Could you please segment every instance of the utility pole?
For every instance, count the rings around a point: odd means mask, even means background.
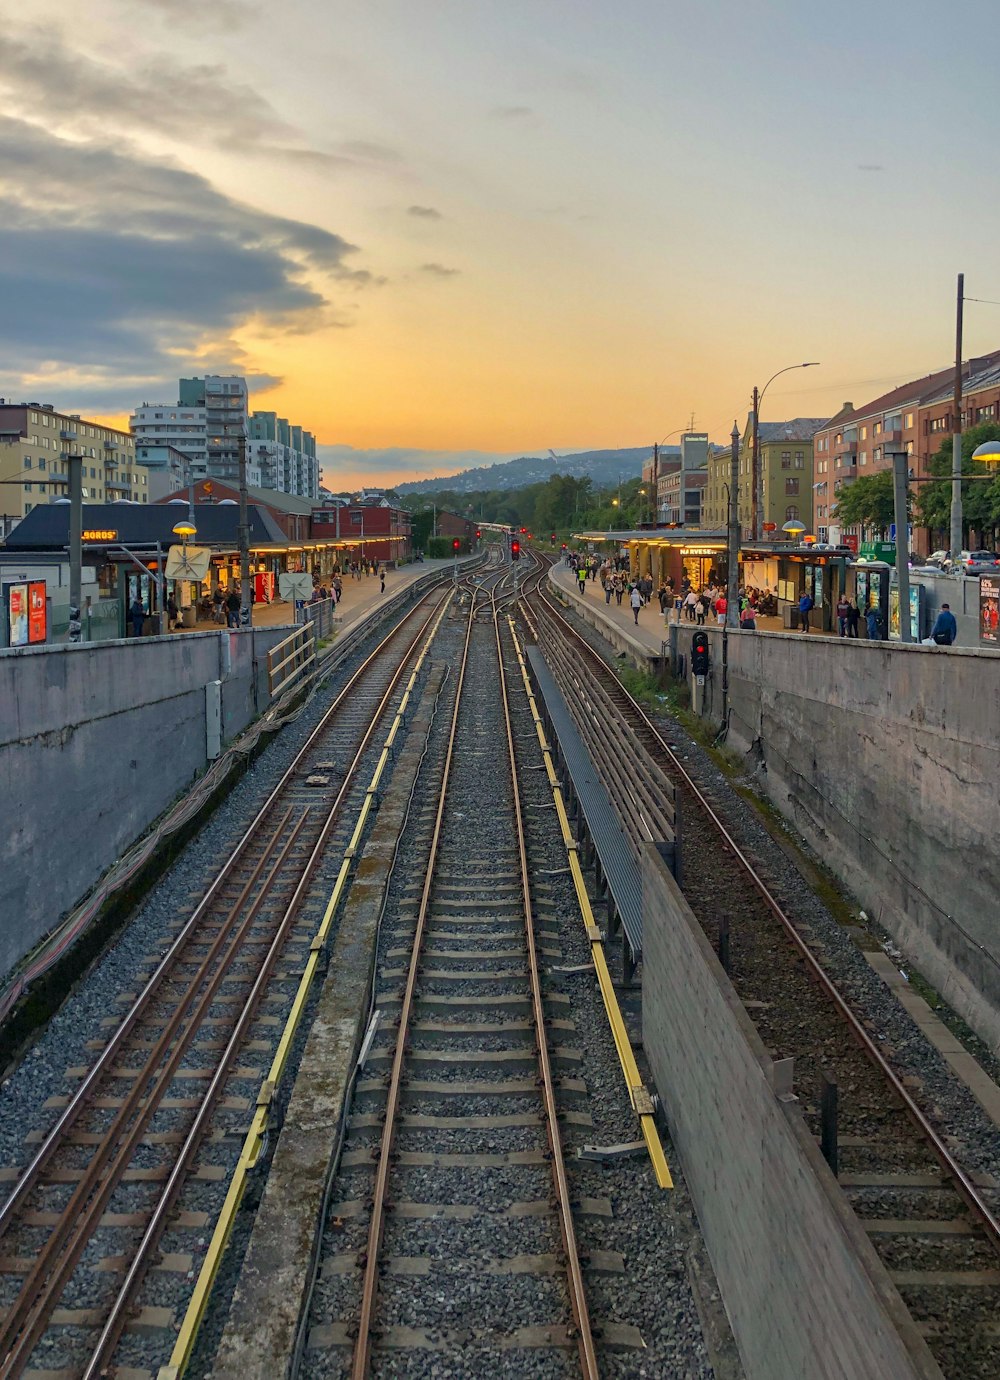
[[[752,432],[752,477],[751,500],[751,539],[756,542],[762,538],[759,530],[760,500],[759,428],[758,423],[759,401],[759,393],[756,385],[753,390],[752,411],[753,415]]]
[[[653,527],[657,526],[659,518],[658,483],[658,443],[654,443],[653,452],[652,483],[652,497]]]
[[[241,578],[240,625],[244,629],[252,626],[252,605],[250,583],[250,566],[247,476],[247,439],[245,434],[241,434],[239,441],[239,525],[238,538]]]
[[[952,476],[952,491],[950,521],[950,547],[953,566],[959,561],[962,548],[962,535],[963,519],[961,482],[962,466],[962,352],[964,289],[964,274],[959,273],[957,281],[956,353],[955,359]]]
[[[66,457],[69,473],[69,493],[70,501],[69,524],[69,593],[70,607],[76,609],[78,619],[81,613],[82,583],[82,532],[83,528],[82,513],[82,454],[67,453]]]
[[[908,520],[907,507],[908,465],[909,457],[907,453],[897,451],[892,454],[893,466],[894,512],[896,530],[895,537],[895,555],[900,615],[900,628],[901,638],[904,643],[912,642],[908,564]]]
[[[728,549],[728,567],[726,628],[738,628],[738,562],[740,538],[738,508],[739,460],[740,434],[735,421],[731,437],[731,456],[729,496]]]

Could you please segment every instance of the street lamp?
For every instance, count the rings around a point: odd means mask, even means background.
[[[640,507],[640,522],[645,521],[645,502],[643,502]],[[647,496],[647,491],[644,487],[640,487],[637,492],[644,501]]]
[[[1000,466],[1000,440],[991,440],[985,442],[975,449],[971,458],[982,462],[995,469]]]
[[[759,541],[761,537],[760,525],[762,502],[762,488],[759,459],[759,409],[764,396],[771,383],[782,374],[793,370],[819,366],[819,362],[814,361],[790,365],[778,371],[767,381],[762,390],[753,389],[752,468],[751,505],[751,533],[754,540]]]
[[[799,537],[806,530],[805,524],[798,519],[792,519],[783,524],[782,531],[789,534],[793,539]]]

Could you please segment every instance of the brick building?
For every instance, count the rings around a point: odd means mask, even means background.
[[[837,543],[846,536],[860,537],[855,528],[841,528],[836,519],[837,493],[859,477],[891,468],[893,453],[904,450],[911,458],[908,467],[913,478],[929,475],[929,460],[953,434],[953,367],[948,367],[895,388],[857,408],[849,402],[815,435],[815,480],[816,528],[819,539]],[[964,364],[962,429],[986,421],[1000,421],[1000,350],[971,360]],[[921,528],[914,533],[914,548],[926,555],[929,535]]]
[[[311,534],[313,540],[327,541],[348,546],[347,558],[400,564],[412,558],[411,515],[407,510],[396,507],[383,500],[312,509]]]

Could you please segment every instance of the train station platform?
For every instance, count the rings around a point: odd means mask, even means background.
[[[380,591],[379,577],[362,574],[359,578],[343,577],[343,594],[337,609],[337,629],[339,633],[354,627],[374,613],[380,603],[399,593],[420,578],[438,571],[451,571],[453,564],[452,557],[411,563],[398,569],[387,570],[384,596]],[[252,623],[255,628],[292,625],[295,621],[295,609],[293,603],[278,598],[268,604],[258,603],[253,605]],[[198,620],[193,627],[174,630],[179,633],[200,632],[219,629],[220,625],[210,618]]]
[[[609,605],[599,580],[586,580],[582,596],[574,571],[561,561],[550,569],[549,579],[574,608],[582,606],[586,620],[598,629],[606,628],[614,634],[610,639],[617,646],[619,639],[627,639],[644,658],[665,656],[664,644],[669,642],[669,627],[678,625],[678,610],[670,609],[665,617],[661,612],[656,597],[640,610],[637,626],[625,595],[619,607],[613,595]],[[794,636],[803,636],[799,631],[785,628],[780,617],[757,617],[756,631],[783,633]],[[679,622],[680,630],[694,632],[697,624],[681,616]],[[824,635],[820,626],[810,626],[810,635]],[[714,627],[717,621],[713,613],[707,621]],[[812,617],[813,624],[819,621],[815,612]]]

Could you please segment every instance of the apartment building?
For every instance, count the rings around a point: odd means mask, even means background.
[[[319,493],[319,468],[314,435],[273,412],[249,412],[249,389],[244,377],[207,375],[200,378],[180,378],[177,404],[141,404],[129,420],[137,441],[146,446],[169,446],[185,455],[193,480],[215,479],[238,486],[241,444],[246,444],[247,485],[317,500]]]
[[[315,437],[308,431],[273,412],[255,411],[249,419],[250,452],[260,473],[262,487],[316,500],[319,496],[319,473]]]
[[[759,423],[758,444],[762,494],[761,527],[766,536],[778,535],[787,521],[802,521],[807,531],[813,531],[818,518],[813,503],[815,437],[827,419],[802,417],[784,421]],[[731,448],[725,444],[709,447],[702,525],[719,531],[728,525],[728,491],[731,469]],[[752,538],[752,471],[753,413],[749,412],[740,443],[738,510],[741,537]]]
[[[129,424],[137,444],[155,447],[168,447],[185,457],[185,465],[189,466],[195,479],[207,476],[206,410],[204,406],[182,407],[178,404],[144,403],[133,411]]]
[[[68,496],[67,455],[81,455],[84,501],[109,503],[120,499],[143,504],[149,501],[148,477],[145,468],[136,461],[134,437],[129,433],[80,416],[57,410],[53,404],[31,402],[14,404],[0,398],[0,509],[6,529],[38,505]]]
[[[928,475],[930,459],[953,432],[953,404],[954,370],[951,366],[901,385],[856,408],[850,401],[820,429],[815,438],[816,471],[815,490],[817,535],[834,543],[860,535],[854,529],[842,528],[836,518],[837,494],[859,477],[892,468],[894,454],[903,451],[911,458],[907,465],[914,479]],[[963,398],[969,401],[963,408],[963,428],[984,420],[1000,420],[1000,351],[969,360],[963,367]]]

